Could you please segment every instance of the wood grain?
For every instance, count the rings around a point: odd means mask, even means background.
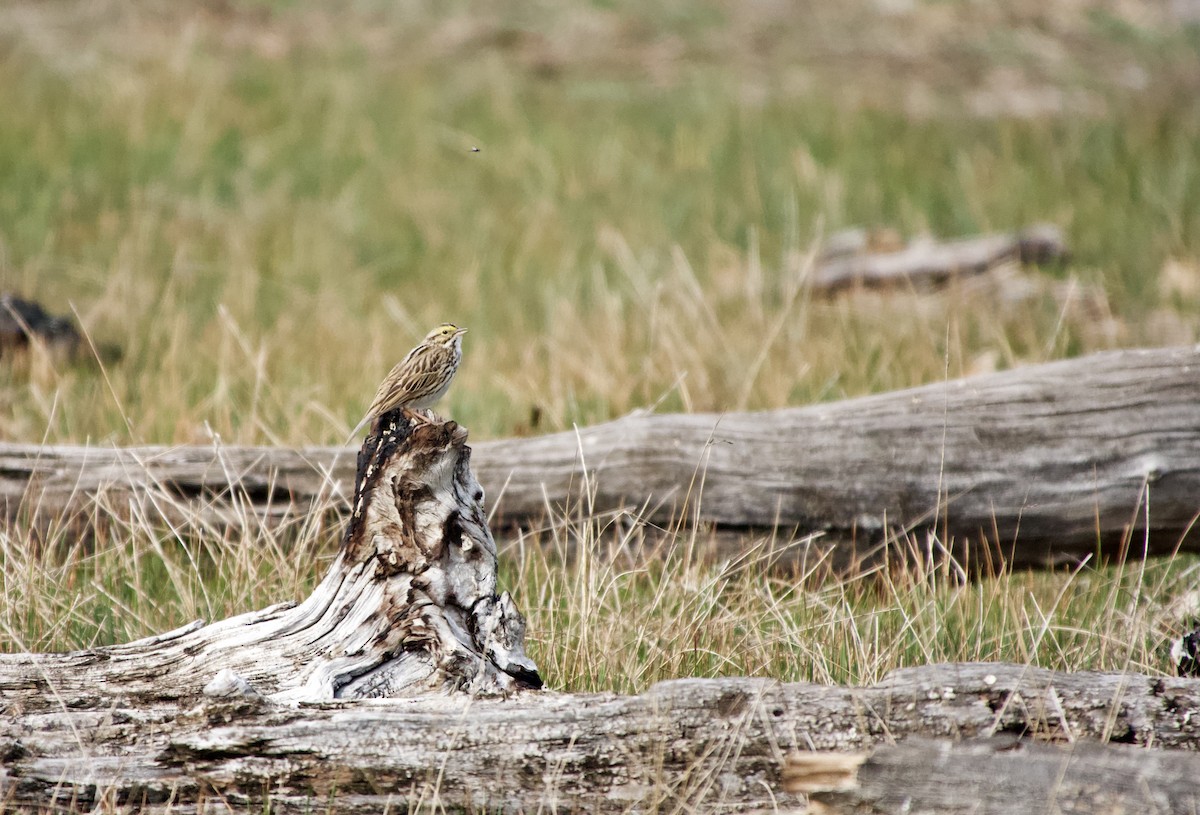
[[[658,683],[637,696],[530,691],[502,700],[456,695],[285,706],[246,689],[155,699],[111,690],[89,697],[47,695],[62,672],[48,662],[38,688],[11,679],[25,665],[12,655],[0,659],[0,798],[20,808],[72,801],[83,810],[102,800],[137,805],[145,812],[198,812],[226,805],[276,811],[378,812],[420,800],[447,808],[504,812],[776,811],[798,809],[803,799],[783,789],[787,757],[795,751],[859,751],[876,749],[917,735],[936,740],[942,759],[909,782],[917,790],[941,767],[949,784],[995,772],[994,781],[1026,794],[1035,778],[1020,761],[947,770],[962,740],[1002,738],[987,750],[1012,749],[1014,739],[1100,744],[1111,742],[1138,749],[1127,761],[1195,770],[1199,745],[1200,681],[1105,673],[1066,674],[1018,665],[984,664],[934,665],[896,671],[874,686],[847,688],[746,678],[684,679]],[[1137,776],[1110,773],[1092,778],[1097,792],[1134,795]],[[896,776],[890,752],[876,756],[881,779]],[[99,670],[105,657],[95,653],[91,670]]]

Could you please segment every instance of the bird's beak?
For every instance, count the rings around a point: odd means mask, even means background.
[[[464,327],[462,328],[458,328],[455,333],[455,336],[459,336],[463,334],[467,333],[468,329]]]

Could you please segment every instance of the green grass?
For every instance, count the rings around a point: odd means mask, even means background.
[[[449,404],[479,437],[523,432],[534,407],[550,429],[606,418],[656,401],[688,379],[670,408],[770,407],[859,394],[924,381],[969,370],[974,356],[1000,349],[1003,366],[1123,344],[1192,340],[1192,321],[1146,322],[1162,303],[1156,276],[1168,258],[1194,265],[1200,252],[1200,107],[1185,75],[1200,50],[1185,35],[1151,30],[1134,42],[1084,18],[1070,55],[1085,63],[1091,46],[1148,75],[1146,93],[1102,84],[1069,59],[1058,76],[1025,80],[1063,88],[1063,115],[969,116],[970,100],[1023,51],[978,42],[979,54],[948,46],[943,58],[962,63],[963,77],[950,89],[935,58],[908,71],[947,111],[916,117],[903,104],[857,101],[890,80],[887,52],[839,71],[780,42],[766,48],[759,66],[745,52],[775,28],[759,20],[748,43],[717,36],[730,11],[559,8],[553,16],[573,51],[549,38],[558,30],[514,7],[491,13],[470,6],[420,14],[365,5],[334,21],[316,4],[231,4],[208,14],[152,4],[91,26],[69,14],[70,4],[28,10],[0,41],[0,216],[5,284],[63,309],[73,302],[95,342],[123,349],[106,385],[94,370],[55,370],[30,391],[19,377],[0,380],[15,409],[0,424],[6,438],[190,442],[212,433],[239,442],[333,443],[357,417],[385,371],[431,325],[446,318],[471,326],[466,366]],[[946,316],[886,305],[881,319],[826,301],[780,311],[815,240],[845,225],[868,224],[948,236],[1016,227],[1047,219],[1066,229],[1076,260],[1065,272],[1100,290],[1114,313],[1114,330],[1091,335],[1089,314],[1057,315],[1058,303],[1033,303],[1041,318],[1018,327],[975,308],[946,348]],[[755,382],[737,379],[763,342],[762,313],[788,321]],[[654,70],[664,39],[683,51]],[[807,85],[786,79],[802,68],[822,74]],[[598,27],[607,46],[588,46],[587,26]],[[1009,21],[1014,37],[1038,20]],[[891,347],[902,360],[874,356]]]
[[[76,313],[94,344],[120,349],[101,366],[33,356],[0,368],[0,439],[50,442],[339,444],[386,371],[430,326],[447,319],[469,326],[463,370],[443,408],[479,439],[568,428],[656,404],[660,410],[758,409],[836,399],[1114,347],[1196,342],[1200,286],[1200,35],[1169,20],[1038,4],[919,3],[897,16],[847,4],[436,4],[273,2],[90,4],[10,3],[0,13],[0,287]],[[1064,574],[1007,574],[966,586],[925,569],[828,581],[816,575],[789,580],[687,560],[687,541],[662,562],[546,558],[533,545],[507,553],[506,576],[528,614],[534,654],[559,688],[632,690],[666,676],[750,673],[825,681],[871,681],[893,666],[945,659],[1006,659],[1066,668],[1166,670],[1156,645],[1180,622],[1176,598],[1196,569],[1192,560]],[[19,526],[4,532],[0,639],[6,648],[66,648],[125,639],[306,594],[338,537],[332,528],[167,535],[154,517],[109,523],[100,539],[35,548]],[[1012,229],[1045,220],[1064,228],[1074,255],[1068,266],[1035,274],[1029,295],[1013,301],[986,287],[815,298],[801,285],[824,235],[853,224],[946,236]],[[609,545],[581,518],[559,533],[588,537],[585,552]]]

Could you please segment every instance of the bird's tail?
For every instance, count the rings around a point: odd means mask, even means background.
[[[346,440],[344,441],[342,446],[349,444],[370,421],[375,417],[369,414],[360,421],[350,433]]]

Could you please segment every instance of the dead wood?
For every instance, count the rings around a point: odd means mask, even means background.
[[[757,413],[637,415],[573,432],[476,444],[474,464],[493,505],[494,522],[506,527],[541,524],[548,508],[579,514],[584,493],[597,514],[632,512],[657,525],[682,517],[728,532],[781,529],[783,540],[818,532],[842,561],[863,556],[899,533],[909,532],[918,546],[971,548],[975,564],[990,556],[1018,566],[1072,563],[1090,555],[1158,554],[1200,550],[1200,538],[1189,534],[1200,505],[1200,346],[1112,352],[835,403]],[[171,495],[220,523],[307,513],[314,504],[348,494],[353,468],[349,451],[332,449],[278,450],[266,448],[134,448],[118,450],[7,445],[0,449],[0,489],[9,513],[57,515],[102,494],[106,507]]]
[[[82,340],[70,316],[54,316],[49,313],[37,302],[21,298],[10,292],[0,292],[0,359],[11,357],[14,353],[35,346],[46,349],[56,357],[65,359],[74,358],[78,353]]]
[[[868,754],[822,753],[794,753],[785,761],[784,788],[810,793],[812,815],[902,815],[919,812],[941,815],[1022,815],[1046,812],[1085,815],[1102,812],[1114,815],[1169,815],[1200,810],[1200,756],[1193,752],[1150,750],[1118,745],[1089,743],[1049,744],[1014,737],[959,742],[917,739],[878,748]]]
[[[120,645],[64,654],[0,654],[0,801],[10,808],[82,810],[124,808],[150,812],[211,812],[250,808],[280,812],[377,812],[389,809],[525,812],[748,811],[802,806],[802,798],[784,788],[786,757],[800,750],[863,750],[915,735],[954,740],[1007,736],[1071,741],[1120,742],[1159,750],[1200,748],[1200,681],[1121,674],[1062,674],[1025,666],[978,664],[930,666],[896,671],[875,687],[843,688],[739,678],[661,682],[643,695],[515,693],[542,683],[523,649],[524,623],[508,594],[496,595],[496,558],[463,430],[451,422],[415,426],[391,413],[358,454],[354,507],[339,556],[309,599]],[[1124,796],[1126,777],[1110,772],[1107,790]]]
[[[994,754],[993,781],[1029,793],[1036,778],[1047,780],[1042,752],[1022,741],[1020,750],[1038,761],[1003,763],[997,748],[1013,748],[1012,738],[1132,744],[1141,760],[1163,770],[1194,767],[1200,740],[1200,681],[1102,673],[1065,674],[1011,664],[930,665],[896,671],[875,687],[845,688],[741,678],[676,680],[657,684],[641,695],[533,693],[502,699],[445,696],[287,706],[229,682],[203,693],[105,697],[46,694],[65,679],[61,672],[37,689],[0,679],[0,800],[23,807],[56,803],[86,809],[102,802],[156,812],[215,811],[229,805],[241,810],[371,812],[407,808],[416,801],[453,811],[546,812],[748,811],[799,808],[803,798],[784,789],[788,756],[798,751],[862,751],[918,736],[938,739],[936,767],[948,768],[960,748],[965,758],[947,783],[971,783],[978,773],[960,741],[1000,736],[1005,740],[981,751]],[[1129,801],[1135,776],[1113,772],[1088,777],[1098,793]],[[911,782],[929,794],[941,781],[929,768]],[[883,772],[897,760],[883,750],[873,759]],[[11,676],[12,657],[0,662],[0,676]],[[864,786],[874,765],[869,762],[858,775]]]
[[[496,550],[482,507],[482,490],[471,471],[465,431],[453,423],[414,426],[390,413],[391,420],[365,443],[359,455],[355,505],[338,556],[318,588],[301,604],[284,603],[208,625],[198,622],[169,633],[126,644],[64,654],[0,655],[0,687],[6,704],[28,713],[65,703],[79,708],[197,698],[202,688],[234,688],[279,702],[385,697],[463,688],[486,693],[540,686],[536,668],[523,652],[524,622],[507,593],[496,595]]]
[[[871,235],[864,230],[854,230],[834,235],[823,258],[809,279],[809,284],[815,291],[832,292],[851,287],[906,286],[924,288],[942,285],[954,279],[991,272],[1010,262],[1037,263],[1062,262],[1068,254],[1062,232],[1052,225],[1039,224],[1017,233],[976,236],[949,241],[915,240],[906,245],[896,245],[892,240],[881,252],[872,246]]]
[[[860,554],[898,530],[915,530],[917,544],[927,546],[926,530],[944,545],[974,544],[976,557],[993,554],[1016,566],[1072,563],[1094,553],[1170,553],[1179,548],[1196,551],[1200,539],[1189,535],[1200,503],[1200,347],[1113,352],[825,405],[750,414],[638,415],[572,433],[494,443],[481,450],[480,480],[505,486],[498,517],[528,517],[578,488],[586,462],[591,505],[602,510],[631,509],[660,524],[680,514],[722,527],[781,527],[799,534],[819,532]]]

